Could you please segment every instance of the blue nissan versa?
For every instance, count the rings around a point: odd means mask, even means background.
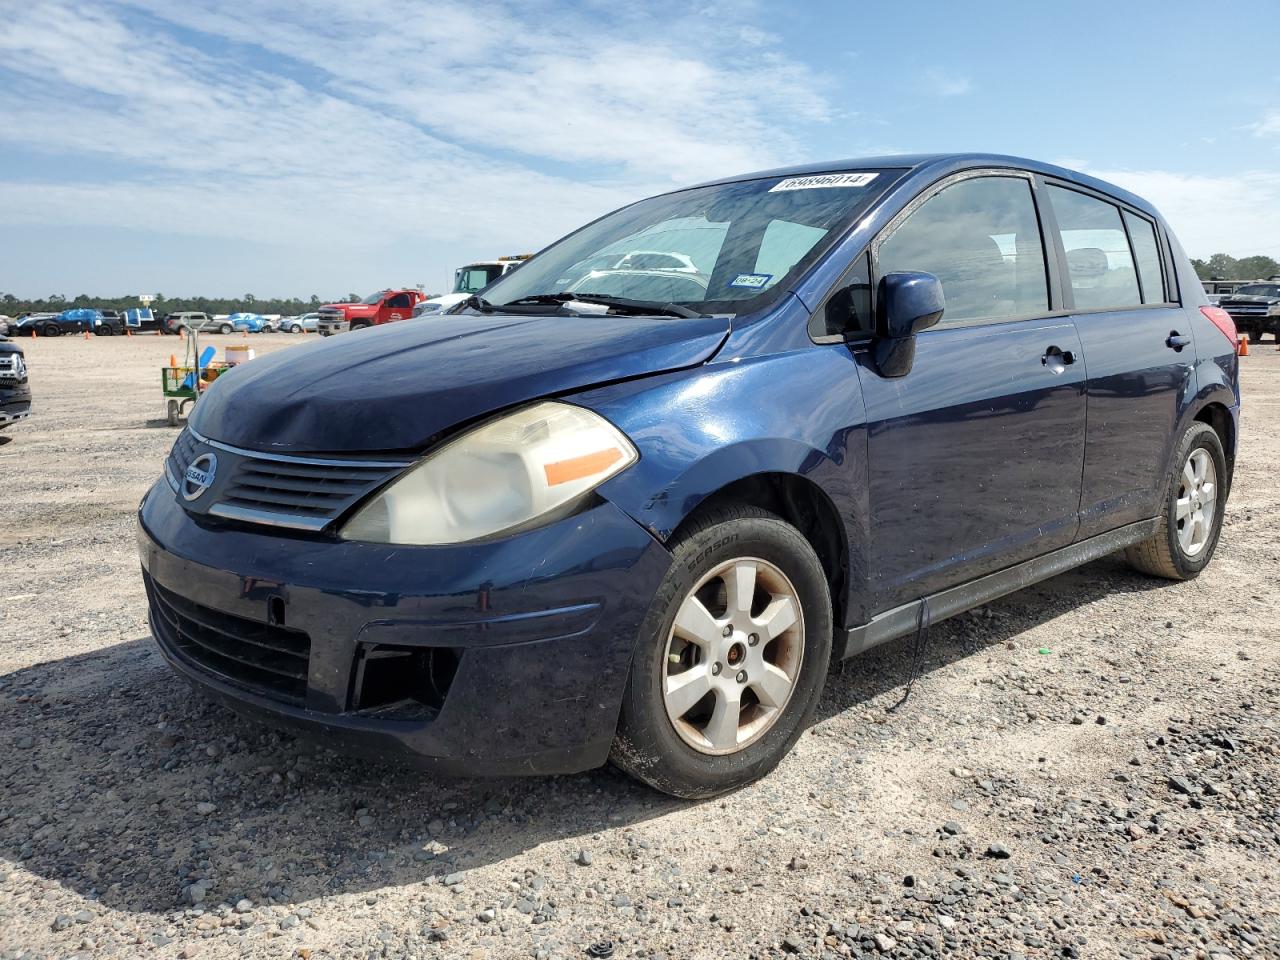
[[[786,754],[812,715],[831,662],[1118,549],[1142,572],[1175,580],[1195,577],[1214,554],[1233,471],[1239,403],[1234,329],[1224,312],[1210,307],[1180,245],[1148,202],[1103,182],[1052,166],[998,155],[884,157],[752,174],[646,199],[588,224],[431,323],[395,324],[340,342],[318,342],[239,366],[209,388],[140,509],[139,541],[154,634],[173,668],[220,699],[365,755],[400,758],[459,773],[572,773],[612,761],[660,790],[687,797],[712,796],[765,774]],[[639,252],[670,254],[671,267],[596,270]]]

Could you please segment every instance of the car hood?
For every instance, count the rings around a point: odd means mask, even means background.
[[[702,363],[714,355],[730,331],[729,317],[671,318],[666,317],[450,315],[411,323],[391,324],[280,351],[241,365],[222,375],[196,405],[190,422],[194,430],[208,438],[263,452],[322,453],[411,451],[424,448],[457,426],[510,406],[611,381],[658,373]]]
[[[1259,295],[1234,295],[1221,298],[1218,305],[1239,304],[1243,305],[1260,304],[1267,305],[1280,303],[1280,297]]]
[[[374,304],[370,305],[361,303],[336,303],[332,304],[325,304],[319,309],[322,311],[336,311],[345,313],[362,312],[376,312],[378,305]]]

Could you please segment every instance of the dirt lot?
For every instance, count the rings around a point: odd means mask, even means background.
[[[204,703],[169,673],[149,638],[133,540],[134,510],[176,433],[162,424],[158,368],[176,339],[37,340],[27,347],[38,407],[34,418],[9,430],[0,455],[0,957],[584,957],[590,945],[612,939],[618,957],[929,956],[1049,957],[1280,957],[1280,519],[1280,356],[1269,343],[1244,361],[1246,405],[1239,465],[1217,560],[1200,580],[1178,585],[1150,580],[1110,557],[936,627],[913,696],[893,714],[911,669],[909,640],[876,651],[833,674],[816,724],[773,777],[723,799],[694,805],[659,796],[611,771],[535,781],[444,781],[330,754]],[[249,339],[260,352],[288,347],[300,339],[277,334]]]

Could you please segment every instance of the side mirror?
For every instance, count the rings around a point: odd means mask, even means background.
[[[874,343],[874,359],[881,376],[896,378],[908,374],[914,362],[916,334],[937,324],[946,308],[941,281],[932,274],[912,271],[889,273],[879,283],[877,337]]]

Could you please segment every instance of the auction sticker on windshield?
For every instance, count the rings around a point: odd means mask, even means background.
[[[784,179],[772,187],[769,192],[781,192],[810,189],[841,187],[863,187],[870,184],[879,174],[871,171],[870,173],[842,173],[808,176]]]
[[[738,274],[728,285],[732,287],[763,288],[772,279],[772,275],[762,274]]]

